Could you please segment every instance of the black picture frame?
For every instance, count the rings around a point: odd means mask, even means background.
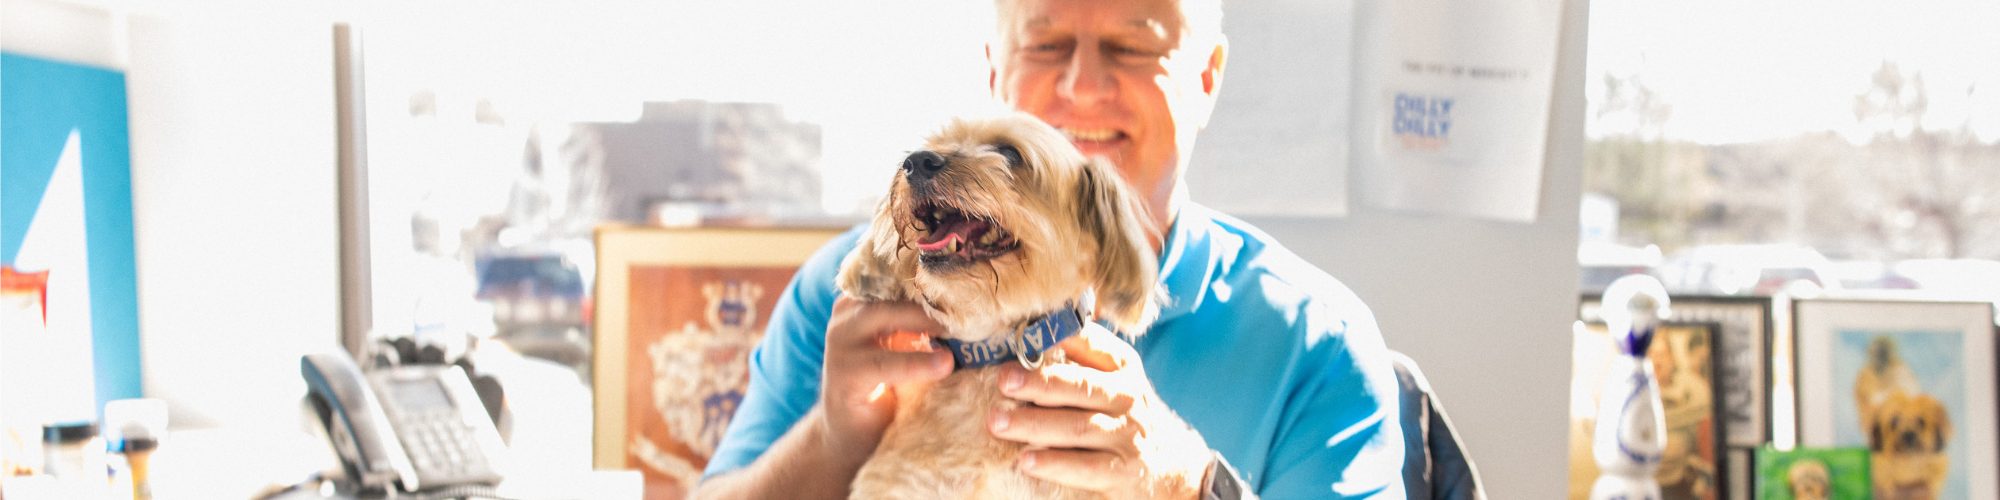
[[[1722,424],[1724,399],[1716,384],[1716,376],[1723,354],[1715,345],[1723,326],[1719,323],[1669,321],[1662,324],[1649,351],[1657,360],[1668,349],[1692,350],[1697,347],[1707,352],[1696,355],[1704,364],[1696,371],[1694,380],[1703,386],[1692,397],[1703,404],[1689,407],[1681,395],[1690,387],[1675,387],[1676,382],[1661,380],[1663,411],[1669,437],[1669,457],[1662,465],[1664,474],[1704,474],[1711,483],[1702,488],[1692,487],[1700,478],[1663,481],[1663,491],[1668,499],[1734,498],[1730,487],[1744,480],[1731,475],[1741,464],[1728,443],[1727,426]],[[1591,458],[1576,453],[1588,454],[1589,442],[1573,442],[1571,446],[1571,499],[1580,500],[1596,477],[1597,471]],[[1581,339],[1588,335],[1605,337],[1597,350],[1579,343],[1575,356],[1596,357],[1605,362],[1614,355],[1604,323],[1578,321],[1574,335]],[[1578,359],[1576,377],[1604,376],[1601,372],[1585,372],[1605,365],[1590,359]],[[1689,340],[1677,339],[1677,332],[1699,332],[1700,345],[1672,345],[1676,341],[1693,343]],[[1573,422],[1572,440],[1590,440],[1592,423],[1578,433]],[[1597,396],[1597,384],[1580,383],[1591,400]],[[1700,421],[1706,421],[1707,437],[1702,439]],[[1705,496],[1689,495],[1695,489],[1711,492]],[[1692,417],[1697,424],[1683,425]],[[1693,453],[1695,459],[1688,461],[1686,453]],[[1678,372],[1681,365],[1666,368]],[[1690,452],[1685,446],[1697,446]]]
[[[1774,339],[1774,306],[1771,298],[1754,296],[1674,296],[1671,300],[1672,322],[1715,322],[1721,325],[1719,348],[1723,360],[1716,365],[1719,369],[1718,385],[1723,385],[1725,420],[1730,448],[1754,449],[1770,441],[1772,432],[1773,343]],[[1602,322],[1597,312],[1601,296],[1597,294],[1586,294],[1579,301],[1579,319],[1588,322]]]

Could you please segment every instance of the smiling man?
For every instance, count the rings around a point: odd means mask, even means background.
[[[1029,444],[1016,463],[1029,475],[1119,498],[1404,498],[1397,384],[1372,313],[1349,289],[1249,224],[1187,201],[1182,173],[1220,92],[1226,52],[1217,0],[997,0],[995,41],[987,48],[994,97],[1060,128],[1084,153],[1110,159],[1128,184],[1144,195],[1164,296],[1159,317],[1134,344],[1095,328],[1059,346],[1085,369],[1029,369],[1008,363],[1000,376],[1001,393],[1030,405],[990,414],[987,428],[998,438]],[[841,296],[832,284],[836,272],[865,227],[833,240],[803,266],[773,312],[765,338],[752,357],[749,391],[695,494],[701,498],[847,498],[849,485],[894,416],[895,394],[880,387],[942,379],[954,363],[948,351],[912,352],[884,348],[894,331],[942,331],[917,303],[861,302]]]
[[[1108,157],[1120,170],[1129,184],[1143,192],[1160,235],[1170,225],[1176,200],[1186,197],[1180,181],[1199,129],[1207,123],[1220,82],[1226,52],[1220,30],[1220,6],[1211,2],[1183,6],[1170,0],[1145,2],[1107,1],[1055,2],[1002,0],[998,2],[996,42],[987,49],[993,68],[991,83],[995,96],[1015,108],[1035,115],[1066,133],[1085,155]]]

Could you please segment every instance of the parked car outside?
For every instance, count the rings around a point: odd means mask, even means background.
[[[1663,283],[1671,293],[1682,294],[1768,296],[1780,291],[1832,291],[1844,289],[1843,284],[1836,278],[1831,261],[1812,248],[1798,245],[1715,245],[1695,247],[1677,252],[1661,266],[1659,272]]]
[[[1583,294],[1601,294],[1611,282],[1626,275],[1643,274],[1658,277],[1658,269],[1662,262],[1662,252],[1658,246],[1634,247],[1599,241],[1586,241],[1579,244],[1577,257],[1580,266],[1579,281],[1579,291]]]

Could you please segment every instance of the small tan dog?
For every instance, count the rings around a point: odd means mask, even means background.
[[[1939,401],[1929,395],[1893,393],[1878,406],[1868,433],[1874,498],[1880,500],[1930,500],[1938,497],[1950,467],[1949,457],[1944,452],[1946,442],[1952,437],[1953,429],[1947,410]]]
[[[870,229],[844,263],[836,282],[844,294],[870,301],[907,300],[922,303],[927,313],[950,330],[939,335],[950,347],[961,368],[932,386],[897,386],[898,412],[874,453],[857,474],[851,499],[1082,499],[1100,496],[1020,474],[1014,463],[1026,445],[994,438],[985,427],[989,413],[1021,404],[999,394],[997,379],[999,362],[1065,363],[1053,345],[1062,338],[1049,332],[1066,328],[1080,330],[1092,315],[1109,322],[1118,331],[1136,335],[1155,315],[1156,258],[1141,224],[1141,208],[1115,169],[1103,162],[1085,159],[1059,131],[1026,114],[996,118],[955,120],[929,139],[924,149],[907,157]]]
[[[1922,392],[1914,373],[1900,358],[1895,340],[1886,336],[1877,336],[1870,340],[1864,364],[1855,379],[1854,394],[1857,410],[1864,430],[1873,428],[1873,419],[1877,408],[1893,394],[1918,394]]]
[[[1803,460],[1792,464],[1788,469],[1788,481],[1794,500],[1827,500],[1831,494],[1831,478],[1829,470],[1822,462],[1815,460]]]

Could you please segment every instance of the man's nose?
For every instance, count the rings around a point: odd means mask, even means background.
[[[902,166],[906,177],[911,181],[927,181],[934,177],[946,166],[946,162],[942,155],[929,150],[921,150],[912,154],[905,159]]]
[[[1104,54],[1095,41],[1080,41],[1071,57],[1070,65],[1059,85],[1058,92],[1060,96],[1079,106],[1093,105],[1111,99],[1115,94],[1115,88],[1105,64]]]

